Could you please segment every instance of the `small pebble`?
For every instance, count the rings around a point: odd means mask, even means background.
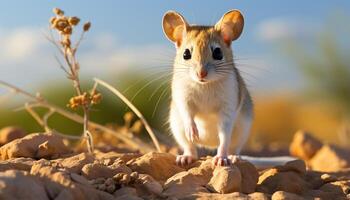
[[[116,186],[114,185],[111,185],[107,186],[106,190],[107,192],[112,194],[113,193],[115,192],[116,188]]]
[[[101,184],[99,185],[98,186],[98,190],[105,191],[106,189],[106,185],[105,184]]]
[[[115,181],[111,178],[107,178],[107,181],[106,179],[105,184],[108,186],[116,184],[115,183]]]

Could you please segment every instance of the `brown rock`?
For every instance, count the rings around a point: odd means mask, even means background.
[[[137,196],[137,193],[135,188],[129,187],[124,187],[120,188],[121,189],[115,191],[113,194],[114,197],[119,197],[124,195],[133,196]]]
[[[203,186],[207,185],[212,176],[213,171],[211,161],[211,159],[208,159],[204,161],[198,161],[194,164],[198,165],[198,167],[191,168],[190,170],[178,173],[171,177],[165,182],[163,195],[170,197],[178,198],[179,199],[191,196],[196,193],[206,193],[210,192]]]
[[[150,175],[157,180],[165,181],[166,180],[170,177],[179,172],[183,171],[185,170],[176,165],[175,160],[175,156],[171,154],[166,153],[162,153],[150,152],[138,158],[130,160],[127,165],[134,171],[145,174],[149,174]]]
[[[319,188],[321,191],[333,193],[335,197],[336,196],[341,196],[345,197],[345,195],[350,194],[350,180],[346,181],[337,181],[329,183],[326,184]]]
[[[298,195],[291,193],[283,191],[278,191],[273,194],[271,199],[274,200],[304,200],[304,198]]]
[[[8,160],[0,161],[0,171],[13,170],[17,170],[30,171],[31,167],[33,164],[35,160],[34,160],[30,158],[13,158]]]
[[[298,161],[292,161],[283,166],[280,166],[273,168],[267,170],[262,173],[259,178],[257,190],[265,193],[272,194],[275,192],[280,190],[293,193],[300,194],[304,192],[310,188],[310,184],[305,180],[305,175],[302,173],[300,173],[301,169],[300,165]]]
[[[139,175],[136,186],[135,186],[138,190],[138,192],[145,194],[153,194],[157,196],[158,196],[162,193],[163,189],[162,185],[149,175],[145,174],[139,174]],[[143,191],[140,191],[141,190]]]
[[[0,132],[0,145],[3,145],[16,139],[24,137],[26,134],[26,133],[23,129],[16,127],[9,126],[11,127],[6,127],[1,129]]]
[[[305,174],[306,172],[306,165],[304,161],[302,160],[294,160],[286,163],[285,165],[281,166],[277,166],[275,167],[279,172],[292,171],[302,174]]]
[[[144,199],[136,196],[130,195],[123,195],[118,197],[114,200],[142,200]]]
[[[69,148],[63,143],[62,137],[49,133],[34,133],[36,134],[31,134],[19,139],[13,140],[12,142],[8,143],[0,148],[0,156],[2,160],[11,159],[9,158],[25,157],[37,159],[46,158],[50,159],[70,152]]]
[[[246,161],[241,160],[235,164],[239,169],[241,173],[242,178],[241,187],[241,192],[247,194],[253,193],[256,189],[257,181],[258,183],[259,176],[258,172],[254,165]]]
[[[234,165],[229,166],[221,167],[216,167],[214,170],[213,175],[208,184],[208,189],[215,192],[223,194],[235,192],[240,192],[241,188],[242,176],[240,171],[239,168]]]
[[[296,132],[290,145],[290,155],[295,156],[307,161],[311,159],[322,146],[322,143],[310,134],[304,131],[300,130],[301,131]]]
[[[231,199],[238,200],[246,200],[251,198],[247,195],[237,192],[227,194],[209,193],[199,192],[201,193],[194,194],[182,199],[190,200],[194,199],[199,200],[233,200]]]
[[[65,158],[62,158],[55,160],[52,161],[58,163],[61,165],[69,171],[73,173],[81,174],[81,170],[85,164],[93,163],[95,159],[91,154],[87,153],[81,153],[79,154]]]
[[[270,196],[266,194],[259,192],[255,192],[248,195],[249,198],[247,199],[252,200],[270,200]]]
[[[0,172],[0,199],[16,199],[39,200],[47,200],[50,198],[46,194],[45,188],[38,178],[30,175],[28,172],[13,170],[9,170],[4,172]]]
[[[316,171],[332,172],[339,171],[343,169],[348,168],[350,167],[350,150],[344,149],[331,145],[324,145],[316,154],[310,161],[309,163],[312,169]]]
[[[338,197],[334,195],[334,193],[327,192],[320,190],[310,190],[308,191],[304,193],[303,192],[303,196],[307,199],[323,199],[321,200],[326,199],[324,200],[329,199],[339,199]]]
[[[106,166],[100,163],[89,163],[91,164],[86,164],[82,169],[82,175],[89,179],[89,180],[99,178],[109,178],[114,176],[115,174],[120,173],[124,173],[129,174],[132,172],[130,168],[129,168],[123,164],[111,166]]]
[[[62,192],[65,190],[70,190],[68,191],[64,191],[69,193],[70,197],[74,192],[74,198],[83,198],[84,195],[82,194],[80,190],[78,190],[71,180],[69,173],[63,171],[58,168],[51,166],[47,163],[41,162],[42,163],[37,163],[33,165],[31,169],[30,174],[40,177],[43,182],[43,183],[50,198],[53,198],[57,196]],[[68,194],[61,194],[67,196]]]
[[[130,160],[133,159],[135,159],[141,156],[143,156],[139,153],[118,153],[113,151],[105,153],[104,152],[96,151],[95,150],[95,155],[97,159],[102,160],[104,160],[109,159],[112,163],[116,161],[116,160],[120,160],[126,163]]]

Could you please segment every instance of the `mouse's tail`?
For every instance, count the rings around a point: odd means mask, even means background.
[[[283,165],[290,161],[297,160],[297,158],[289,156],[285,156],[269,157],[256,157],[240,155],[241,159],[244,160],[248,161],[253,164],[256,168],[260,169],[264,169],[269,168],[280,165]]]

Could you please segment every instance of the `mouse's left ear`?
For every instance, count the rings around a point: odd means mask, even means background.
[[[215,28],[216,30],[220,32],[221,36],[226,44],[229,46],[231,42],[239,38],[243,30],[244,24],[244,20],[243,16],[239,10],[231,10],[223,15],[223,17],[216,23]]]
[[[169,11],[164,15],[162,23],[163,29],[163,30],[168,39],[175,43],[176,43],[177,46],[180,46],[182,42],[184,36],[186,32],[186,28],[189,26],[183,16],[178,13],[174,11]]]

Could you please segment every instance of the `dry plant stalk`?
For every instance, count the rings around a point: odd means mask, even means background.
[[[154,144],[157,150],[157,151],[161,152],[161,149],[158,141],[151,127],[148,123],[147,121],[142,114],[127,98],[120,92],[109,84],[99,79],[95,78],[94,79],[96,87],[98,84],[103,86],[108,89],[114,94],[120,98],[140,119],[144,125]]]
[[[79,64],[76,57],[76,53],[85,33],[92,27],[90,22],[85,23],[78,42],[74,45],[72,45],[71,38],[74,28],[79,24],[80,20],[78,17],[67,17],[62,10],[56,8],[52,11],[57,15],[50,19],[51,29],[56,30],[59,37],[57,41],[52,33],[47,39],[57,47],[65,62],[65,66],[59,61],[60,66],[67,75],[67,78],[71,80],[76,91],[77,95],[71,98],[67,106],[73,109],[80,107],[82,107],[84,114],[84,118],[77,114],[67,111],[55,105],[50,103],[38,93],[34,95],[28,92],[6,82],[0,80],[0,86],[3,86],[11,91],[6,95],[2,96],[1,101],[3,101],[15,94],[21,94],[32,100],[29,102],[25,103],[24,108],[47,132],[51,132],[62,136],[69,139],[82,139],[78,136],[72,136],[64,134],[50,128],[47,121],[55,112],[73,121],[83,124],[84,128],[84,137],[87,141],[88,151],[93,153],[93,142],[91,133],[89,132],[89,128],[93,128],[113,135],[134,149],[138,149],[143,153],[155,150],[153,148],[138,138],[130,138],[124,134],[121,134],[105,126],[89,120],[89,113],[91,106],[98,103],[101,99],[101,94],[97,92],[96,88],[98,84],[104,86],[116,95],[129,106],[140,119],[150,136],[155,146],[157,151],[161,152],[159,142],[150,126],[139,110],[124,96],[117,90],[105,82],[95,78],[95,83],[90,93],[82,90],[79,77]],[[49,111],[41,117],[33,108],[45,108]]]
[[[52,11],[57,15],[50,19],[51,29],[56,30],[59,36],[57,41],[51,33],[50,41],[54,43],[62,55],[66,65],[59,64],[66,74],[68,79],[72,80],[74,87],[76,91],[76,96],[72,97],[69,101],[67,106],[73,109],[80,107],[82,108],[84,114],[84,118],[83,131],[84,137],[87,141],[88,152],[92,153],[94,148],[93,145],[93,139],[91,134],[89,130],[89,114],[91,106],[98,103],[101,99],[101,94],[97,92],[95,87],[89,92],[83,91],[80,81],[79,76],[79,72],[80,68],[79,63],[76,56],[80,43],[83,38],[85,33],[90,30],[91,24],[90,22],[84,23],[80,37],[78,41],[75,45],[72,44],[71,37],[73,33],[80,21],[79,17],[73,17],[65,16],[63,10],[56,8]]]
[[[32,116],[45,130],[49,130],[51,132],[62,136],[69,139],[82,139],[78,136],[71,136],[64,134],[58,132],[58,131],[51,129],[47,123],[48,118],[53,114],[51,112],[57,113],[66,118],[81,124],[85,123],[84,122],[84,118],[77,114],[66,110],[55,105],[49,102],[45,99],[39,94],[35,95],[28,92],[6,82],[0,80],[0,85],[8,89],[10,94],[12,95],[16,94],[20,94],[30,99],[30,102],[26,103],[24,107]],[[148,152],[156,150],[149,145],[138,138],[129,138],[127,135],[117,132],[114,130],[98,123],[89,120],[89,127],[95,129],[99,130],[107,134],[111,134],[131,147],[131,148],[138,149],[143,153],[147,153]],[[49,109],[49,112],[44,115],[43,120],[34,110],[34,108],[44,108]]]

